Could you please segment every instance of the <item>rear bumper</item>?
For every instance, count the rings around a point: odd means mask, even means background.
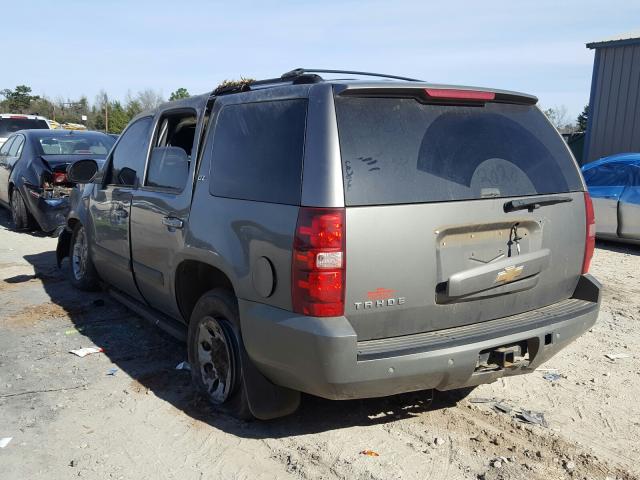
[[[239,304],[243,338],[248,354],[265,376],[278,385],[330,399],[345,399],[386,396],[405,392],[429,389],[447,390],[489,383],[501,377],[531,372],[589,329],[596,321],[600,303],[600,283],[589,275],[581,277],[573,298],[554,305],[522,314],[458,328],[388,339],[359,342],[347,319],[343,317],[323,318],[304,317],[262,304],[240,300]],[[514,368],[482,373],[475,372],[480,351],[527,341],[531,362],[524,368]]]
[[[54,231],[60,226],[65,224],[67,215],[70,207],[69,198],[65,197],[52,199],[47,199],[40,197],[30,196],[28,199],[30,211],[40,227],[42,231],[49,233]]]

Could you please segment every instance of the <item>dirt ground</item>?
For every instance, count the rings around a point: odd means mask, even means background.
[[[305,396],[298,413],[277,421],[244,423],[218,414],[193,394],[187,372],[174,369],[187,356],[184,347],[101,293],[87,295],[73,290],[55,265],[55,239],[9,231],[6,211],[0,212],[0,438],[13,437],[7,446],[0,449],[0,476],[1,480],[86,478],[93,479],[401,479],[640,479],[640,353],[640,247],[598,243],[591,272],[605,284],[601,315],[593,329],[535,373],[479,387],[464,400],[455,394],[439,394],[431,404],[425,392],[363,401],[333,402]],[[523,409],[543,413],[548,426],[526,424],[515,418]],[[105,352],[80,358],[67,352],[73,348],[100,346]],[[610,360],[605,354],[623,354],[627,357]],[[559,374],[555,380],[544,379],[547,374]],[[362,454],[369,449],[379,456]]]

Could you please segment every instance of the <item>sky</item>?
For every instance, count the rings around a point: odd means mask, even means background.
[[[573,119],[588,102],[594,52],[585,47],[586,43],[640,28],[640,0],[564,1],[415,1],[285,0],[265,2],[242,1],[50,0],[1,0],[3,46],[0,67],[0,90],[26,83],[35,94],[75,99],[84,94],[92,101],[102,88],[112,97],[124,99],[128,93],[150,88],[161,92],[166,99],[177,88],[184,87],[193,94],[211,91],[224,79],[275,77],[296,67],[342,69],[389,73],[443,83],[510,89],[537,95],[542,107],[565,106]]]

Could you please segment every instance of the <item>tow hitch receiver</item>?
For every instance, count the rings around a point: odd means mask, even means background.
[[[481,350],[475,372],[483,372],[523,367],[529,363],[529,357],[528,353],[527,342],[523,342],[516,344],[499,347],[482,351]]]

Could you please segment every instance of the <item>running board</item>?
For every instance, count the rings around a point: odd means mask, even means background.
[[[170,335],[180,341],[186,342],[187,336],[187,327],[174,319],[169,317],[146,306],[125,294],[110,287],[109,293],[114,299],[152,324],[160,328]]]

